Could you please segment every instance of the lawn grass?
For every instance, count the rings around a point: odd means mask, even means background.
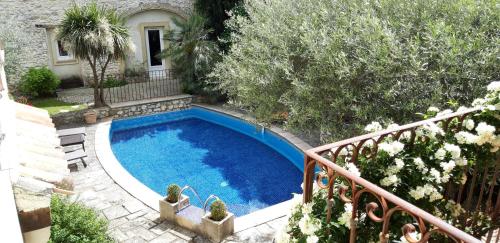
[[[83,104],[73,104],[57,100],[58,99],[52,98],[45,98],[41,99],[36,99],[31,101],[33,106],[36,107],[44,109],[48,111],[50,115],[54,115],[63,112],[73,111],[77,110],[81,110],[87,108],[87,105]]]

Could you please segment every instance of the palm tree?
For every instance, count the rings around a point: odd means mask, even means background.
[[[205,29],[205,20],[201,15],[194,13],[185,21],[173,18],[173,22],[178,28],[170,30],[163,37],[172,44],[159,55],[163,58],[170,57],[172,61],[172,65],[176,74],[180,77],[183,82],[184,91],[188,93],[202,93],[206,86],[205,79],[207,74],[210,72],[213,65],[219,57],[216,44],[212,41],[208,40],[208,35],[213,31],[209,29]]]
[[[103,6],[98,7],[96,1],[84,6],[79,6],[75,4],[70,8],[66,10],[65,15],[58,32],[58,39],[62,41],[74,55],[76,58],[87,61],[92,69],[94,88],[94,103],[95,107],[103,106],[105,103],[103,96],[103,86],[106,69],[111,60],[120,60],[124,59],[128,51],[133,48],[128,31],[124,24],[124,19],[113,9],[109,9]]]

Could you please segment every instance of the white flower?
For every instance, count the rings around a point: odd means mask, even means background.
[[[402,169],[403,168],[405,164],[404,164],[403,160],[402,160],[398,158],[396,158],[395,161],[396,162],[396,166],[398,169]]]
[[[429,200],[430,202],[434,202],[435,201],[443,198],[443,196],[436,190],[434,190],[429,196]]]
[[[437,159],[442,160],[444,159],[446,154],[446,150],[440,148],[440,149],[437,150],[434,155]]]
[[[422,170],[425,168],[425,165],[422,159],[418,157],[416,158],[414,158],[413,161],[417,168],[417,169]]]
[[[449,109],[445,109],[447,110],[444,110],[440,112],[437,113],[436,116],[437,117],[443,116],[449,114],[453,113],[453,111]]]
[[[418,200],[424,197],[425,195],[425,191],[420,188],[422,187],[417,187],[417,189],[413,189],[409,191],[410,196],[414,198],[416,200]]]
[[[314,235],[316,231],[320,229],[320,221],[317,219],[312,217],[308,214],[307,214],[303,216],[303,217],[299,222],[299,227],[302,233],[306,235]]]
[[[409,233],[410,237],[414,240],[420,241],[421,237],[421,234],[416,232],[416,231]],[[406,240],[405,236],[402,236],[400,239],[400,243],[410,243]]]
[[[459,158],[458,157],[455,161],[455,164],[459,166],[463,166],[467,165],[467,159],[463,157]]]
[[[472,103],[472,104],[474,107],[478,107],[484,105],[486,102],[486,100],[481,98],[479,98],[475,99]]]
[[[496,128],[492,126],[485,123],[486,122],[483,122],[479,123],[475,130],[477,131],[478,135],[476,142],[478,145],[482,145],[486,143],[491,142],[495,140],[495,134],[494,136],[495,129]]]
[[[450,153],[452,158],[455,159],[459,158],[461,153],[461,150],[459,146],[451,144],[445,143],[444,148],[444,149]]]
[[[450,177],[450,175],[446,173],[443,173],[443,176],[441,178],[441,182],[443,183],[447,183],[449,181]]]
[[[491,82],[487,87],[487,90],[491,92],[500,91],[500,81],[493,81],[495,82]]]
[[[361,174],[358,168],[352,163],[347,163],[346,166],[347,170],[352,173],[358,176],[362,175]]]
[[[427,111],[427,112],[432,113],[436,113],[440,111],[437,107],[434,107],[432,106],[428,108]]]
[[[454,136],[459,144],[473,144],[477,142],[478,136],[475,135],[468,132],[462,131],[459,132],[454,135]]]
[[[345,204],[344,205],[344,211],[341,215],[338,220],[339,224],[343,225],[349,228],[349,229],[351,228],[350,221],[351,223],[352,213],[352,204],[348,203],[347,203]]]
[[[397,154],[403,150],[404,148],[404,144],[400,143],[402,142],[395,141],[391,143],[383,143],[379,144],[379,149],[388,153],[390,155],[388,156],[393,156]]]
[[[461,206],[461,205],[456,203],[452,200],[449,200],[445,207],[447,209],[452,213],[450,214],[454,217],[457,217],[461,215],[463,213],[465,213],[465,211]]]
[[[339,153],[338,155],[341,156],[347,156],[349,153],[347,148],[346,147],[342,148],[342,149]],[[332,151],[333,153],[336,151]]]
[[[306,242],[307,243],[317,243],[319,239],[317,236],[313,235],[312,236],[308,236]]]
[[[290,236],[286,230],[286,228],[282,229],[277,232],[275,237],[277,241],[277,243],[289,243],[290,241]]]
[[[310,214],[312,213],[312,209],[313,205],[312,203],[304,203],[302,206],[302,213],[305,214]]]
[[[387,186],[396,185],[396,187],[399,180],[397,176],[395,175],[392,175],[388,176],[382,179],[380,182],[382,186]]]
[[[455,167],[456,166],[455,161],[451,160],[450,161],[446,163],[447,162],[441,162],[440,165],[443,169],[445,173],[448,173],[452,171]]]
[[[464,124],[466,128],[466,129],[471,130],[473,130],[475,126],[475,124],[473,120],[471,119],[466,119],[464,122]]]
[[[437,135],[444,135],[444,131],[438,126],[434,123],[432,122],[430,122],[416,129],[416,135],[419,137],[427,137],[431,139],[435,139]]]
[[[433,178],[435,182],[440,183],[441,183],[441,175],[439,171],[438,171],[434,168],[433,167],[430,171],[430,173]]]
[[[364,130],[368,132],[374,132],[379,131],[383,129],[380,123],[376,122],[374,122],[370,123],[370,124],[366,126]]]

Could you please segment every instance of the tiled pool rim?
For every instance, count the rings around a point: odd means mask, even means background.
[[[104,169],[114,181],[133,196],[154,210],[159,211],[158,201],[164,197],[143,184],[129,173],[120,163],[113,154],[111,147],[109,136],[112,120],[108,120],[98,124],[95,136],[95,149],[97,157]],[[291,199],[256,211],[240,217],[235,218],[235,232],[237,232],[259,225],[277,218],[282,217],[288,213],[290,209]],[[310,146],[295,136],[277,127],[266,128],[268,132],[272,132],[275,135],[283,139],[300,150],[304,151],[310,148]],[[205,109],[248,122],[252,122],[252,118],[233,111],[228,111],[222,108],[218,107],[198,105],[193,106]]]

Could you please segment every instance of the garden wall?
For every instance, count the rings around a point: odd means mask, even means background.
[[[186,109],[190,107],[193,99],[191,95],[178,95],[168,97],[144,100],[120,103],[113,104],[103,108],[93,109],[97,114],[98,119],[109,118],[115,118],[113,119],[138,116],[170,111]],[[84,115],[89,109],[84,110],[72,111],[69,112],[61,113],[52,116],[52,120],[57,127],[68,124],[83,123],[84,121]]]

